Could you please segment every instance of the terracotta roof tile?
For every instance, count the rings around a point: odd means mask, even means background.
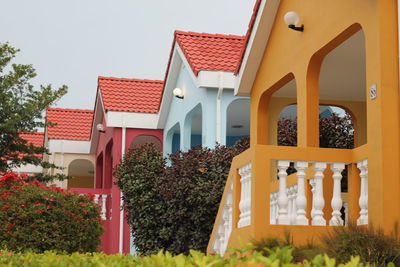
[[[45,146],[44,145],[44,132],[23,132],[19,134],[20,137],[28,142],[28,146],[31,142],[34,146],[39,147]],[[42,158],[43,155],[39,154],[41,155],[36,154],[37,157]],[[19,155],[22,159],[22,157],[26,155],[27,154],[21,154]]]
[[[46,120],[49,122],[58,124],[55,126],[48,126],[47,130],[49,139],[79,140],[89,140],[90,138],[93,116],[93,110],[68,109],[56,108],[47,108],[46,113]]]
[[[98,77],[98,85],[100,89],[104,107],[106,111],[123,111],[128,112],[151,113],[156,113],[158,112],[161,99],[163,86],[164,82],[159,80],[152,80],[132,79],[108,77]]]
[[[28,144],[32,143],[35,146],[40,147],[44,145],[44,133],[42,132],[26,132],[18,134],[20,137],[28,142]]]
[[[245,34],[244,44],[242,47],[240,54],[240,58],[237,65],[235,70],[235,74],[239,73],[243,59],[249,40],[254,27],[255,21],[257,17],[259,9],[261,4],[261,0],[256,0],[253,10],[253,11],[248,27],[246,35]]]
[[[175,31],[175,40],[179,45],[183,51],[195,75],[198,75],[198,72],[202,70],[227,71],[235,72],[241,56],[241,52],[244,44],[244,37],[242,36],[200,33],[190,32]]]

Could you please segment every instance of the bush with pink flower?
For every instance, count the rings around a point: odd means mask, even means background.
[[[100,207],[93,203],[92,197],[69,192],[57,187],[48,187],[39,183],[38,181],[28,181],[25,176],[19,176],[14,173],[7,173],[0,178],[0,246],[9,250],[16,251],[20,251],[31,250],[37,252],[41,252],[49,250],[72,252],[95,252],[100,244],[100,236],[103,232],[103,229],[100,217]]]

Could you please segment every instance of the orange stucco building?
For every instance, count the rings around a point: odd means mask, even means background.
[[[329,1],[259,0],[256,5],[247,36],[247,46],[243,52],[242,64],[237,71],[235,94],[251,97],[251,148],[234,158],[209,244],[208,253],[224,253],[227,247],[238,247],[240,243],[267,237],[278,237],[286,231],[290,232],[295,244],[304,244],[310,241],[318,241],[320,234],[334,227],[353,221],[360,225],[372,224],[381,227],[387,232],[392,231],[396,222],[400,222],[399,129],[399,80],[398,3],[394,0],[377,0]],[[340,107],[352,115],[355,131],[355,145],[353,149],[319,148],[319,108],[322,104]],[[297,104],[297,147],[277,146],[277,120],[283,108],[292,104]],[[348,192],[341,192],[341,180],[344,169],[348,172]],[[286,171],[291,162],[298,171],[288,176]],[[301,25],[305,26],[303,31],[297,30]]]

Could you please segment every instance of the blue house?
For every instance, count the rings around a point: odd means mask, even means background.
[[[165,155],[179,150],[186,151],[194,146],[200,145],[212,148],[217,143],[230,146],[240,139],[249,136],[249,97],[234,97],[234,73],[241,59],[241,53],[244,46],[244,38],[240,36],[212,34],[175,31],[174,39],[166,74],[162,100],[160,108],[158,128],[164,129],[164,135],[163,150]]]

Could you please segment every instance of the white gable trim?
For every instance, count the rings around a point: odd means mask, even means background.
[[[280,0],[262,0],[249,39],[238,75],[236,76],[235,83],[235,95],[242,96],[249,96],[260,64],[264,55],[264,51],[270,35],[280,3]]]
[[[203,70],[199,71],[198,76],[195,75],[181,48],[177,42],[175,42],[174,49],[171,59],[171,63],[169,67],[168,74],[166,78],[162,99],[159,112],[159,120],[157,124],[157,128],[162,129],[166,126],[165,125],[169,110],[171,101],[173,96],[172,92],[176,85],[176,81],[178,77],[183,63],[193,81],[194,85],[198,88],[219,88],[220,84],[220,74],[223,73],[223,79],[224,89],[234,89],[235,81],[235,77],[233,72],[219,71],[213,71]]]
[[[64,153],[83,154],[90,154],[90,141],[70,140],[50,139],[49,142],[49,146],[48,148],[50,153]]]
[[[153,129],[157,129],[157,125],[159,117],[159,114],[145,113],[125,112],[111,111],[106,112],[106,127],[123,127],[130,128]]]

